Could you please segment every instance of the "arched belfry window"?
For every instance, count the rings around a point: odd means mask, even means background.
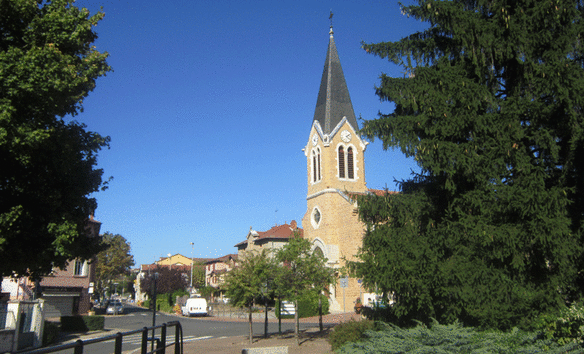
[[[321,180],[321,162],[320,149],[318,148],[312,150],[312,179],[313,183],[315,183]]]
[[[338,162],[339,174],[339,178],[345,178],[345,157],[344,150],[343,146],[339,146],[338,151]]]
[[[354,179],[354,175],[353,148],[351,147],[350,146],[347,150],[347,166],[348,178],[350,179]]]
[[[355,165],[354,147],[350,146],[346,149],[342,144],[338,148],[338,167],[339,175],[338,175],[340,179],[348,179],[352,180],[355,179],[355,168],[354,163]]]
[[[321,159],[320,148],[317,148],[317,163],[318,181],[322,180],[321,179]]]
[[[315,150],[312,150],[312,165],[313,169],[312,174],[313,178],[313,182],[316,182],[317,174],[317,170],[316,172],[317,167],[316,158],[316,154]]]

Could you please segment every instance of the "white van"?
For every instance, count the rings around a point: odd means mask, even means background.
[[[208,316],[207,302],[205,298],[196,297],[187,299],[185,306],[182,307],[182,316]]]

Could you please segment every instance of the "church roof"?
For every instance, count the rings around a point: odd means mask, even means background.
[[[349,93],[334,40],[331,25],[329,44],[315,110],[314,120],[319,122],[324,134],[330,134],[345,116],[350,125],[357,131],[358,127]]]

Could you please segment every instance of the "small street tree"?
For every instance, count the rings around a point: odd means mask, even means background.
[[[230,299],[230,303],[235,306],[249,309],[249,339],[250,345],[253,341],[252,314],[253,304],[264,295],[267,282],[274,277],[274,273],[277,266],[265,249],[260,252],[248,251],[239,261],[236,267],[225,275],[226,291],[226,296]]]
[[[101,236],[103,245],[107,248],[97,254],[96,265],[96,289],[98,294],[102,294],[105,287],[108,287],[115,280],[121,279],[121,277],[128,275],[131,267],[135,264],[133,256],[130,252],[131,248],[130,243],[122,236],[118,234],[112,234],[107,232]]]
[[[282,294],[293,301],[295,305],[295,335],[298,345],[300,345],[298,316],[299,316],[298,300],[305,293],[311,291],[315,291],[319,294],[330,284],[334,281],[333,269],[326,267],[326,260],[320,252],[311,252],[311,243],[307,239],[301,238],[296,231],[294,237],[290,238],[288,243],[276,252],[276,259],[282,265],[277,274],[276,280],[277,292]],[[322,317],[320,321],[322,324]]]
[[[433,318],[444,324],[459,320],[465,324],[505,329],[515,326],[527,326],[542,313],[559,311],[568,302],[582,295],[582,234],[584,206],[584,61],[582,37],[584,33],[583,1],[565,0],[550,1],[462,0],[446,1],[418,0],[416,5],[402,7],[403,14],[428,23],[429,28],[396,41],[362,45],[366,51],[401,66],[405,75],[396,79],[383,74],[377,92],[381,100],[395,102],[395,110],[364,123],[361,133],[370,139],[379,138],[385,148],[397,148],[418,162],[421,172],[400,183],[401,193],[358,198],[359,214],[367,228],[358,262],[350,263],[353,273],[364,281],[365,286],[394,294],[393,316],[408,324],[414,319],[427,322]]]
[[[105,15],[100,12],[90,16],[88,9],[79,9],[69,0],[39,1],[17,0],[2,0],[0,4],[0,257],[0,277],[14,275],[38,278],[51,272],[54,267],[63,267],[74,258],[91,259],[99,250],[99,239],[86,237],[85,230],[87,219],[97,207],[96,199],[90,195],[104,187],[101,169],[97,169],[97,153],[109,144],[109,138],[86,130],[86,126],[68,118],[82,112],[83,99],[94,89],[96,80],[111,70],[106,61],[108,54],[98,52],[92,44],[98,37],[93,28]]]

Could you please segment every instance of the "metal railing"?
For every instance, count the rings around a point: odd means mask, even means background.
[[[118,354],[122,354],[123,337],[138,333],[142,333],[141,348],[140,354],[165,354],[168,347],[174,346],[174,354],[183,354],[183,336],[181,323],[177,321],[173,321],[161,325],[143,328],[122,333],[119,332],[115,334],[102,337],[83,340],[78,340],[74,342],[60,345],[18,352],[20,354],[40,354],[53,353],[69,349],[74,349],[74,354],[83,354],[86,346],[93,344],[113,340],[115,340],[113,353]],[[167,331],[167,327],[175,327],[174,342],[166,343]],[[148,337],[148,333],[161,327],[160,338]],[[147,352],[149,343],[151,344],[151,351]]]

